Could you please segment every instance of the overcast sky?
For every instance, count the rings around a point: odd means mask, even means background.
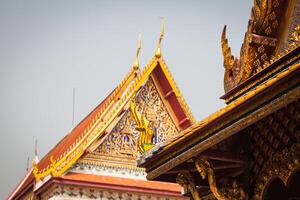
[[[34,152],[34,138],[38,138],[39,154],[40,158],[56,144],[72,127],[72,90],[76,87],[75,120],[76,124],[95,107],[120,81],[128,71],[134,62],[138,33],[142,33],[142,49],[140,55],[140,65],[145,66],[154,54],[161,26],[161,17],[165,16],[165,37],[162,43],[162,50],[163,56],[170,70],[197,120],[200,120],[225,105],[219,98],[223,93],[223,79],[224,69],[222,63],[220,36],[224,24],[228,24],[228,35],[234,54],[238,54],[250,16],[252,0],[244,0],[174,1],[74,1],[28,1],[0,0],[0,110],[0,129],[1,133],[0,146],[0,199],[4,199],[25,174],[27,157],[30,156],[30,165]]]

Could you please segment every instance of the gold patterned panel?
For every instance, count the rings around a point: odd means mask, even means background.
[[[225,71],[224,84],[225,93],[261,71],[266,67],[265,63],[268,63],[272,57],[276,55],[276,49],[280,41],[280,33],[283,28],[282,25],[287,8],[288,1],[280,0],[254,0],[254,4],[248,26],[240,52],[240,55],[236,57],[232,55],[226,36],[226,25],[223,30],[221,40],[221,44],[224,62]]]
[[[146,83],[137,93],[134,100],[137,108],[137,112],[142,113],[145,118],[149,121],[149,126],[157,131],[154,138],[154,143],[162,143],[168,140],[173,138],[178,135],[178,131],[175,124],[172,120],[151,78],[146,82]],[[125,158],[132,159],[136,159],[139,153],[137,142],[138,142],[140,132],[135,128],[137,128],[137,124],[132,113],[130,109],[127,109],[124,113],[120,120],[116,124],[115,126],[105,139],[103,143],[96,149],[97,153],[108,155],[121,156]]]
[[[296,45],[295,46],[299,44],[300,42],[300,24],[298,25],[297,26],[294,30],[294,31],[291,36],[292,45]]]
[[[299,169],[300,165],[300,144],[298,143],[297,143],[292,146],[281,151],[276,153],[265,165],[263,169],[261,170],[258,178],[256,182],[256,186],[254,191],[254,195],[253,199],[256,200],[263,199],[264,192],[267,188],[269,184],[268,184],[274,177],[279,178],[282,180],[286,187],[288,185],[288,181],[294,172]]]
[[[171,117],[161,99],[152,79],[150,78],[145,85],[139,92],[137,96],[138,111],[142,113],[145,113],[145,116],[153,127],[155,127],[157,131],[157,143],[162,143],[168,141],[166,140],[172,139],[179,134],[175,124],[171,118]]]
[[[126,157],[133,158],[137,156],[138,151],[136,143],[139,133],[138,131],[134,129],[135,125],[135,121],[132,114],[129,110],[127,110],[121,119],[109,134],[103,143],[98,147],[96,151],[101,153],[103,154],[118,155],[122,155]]]
[[[279,152],[286,147],[288,147],[295,143],[299,143],[300,139],[299,132],[300,134],[300,129],[298,125],[300,123],[300,119],[299,100],[294,102],[266,117],[262,120],[249,127],[248,130],[250,134],[251,142],[251,158],[250,162],[251,176],[250,183],[253,184],[257,179],[263,168],[268,161],[273,158],[276,153]]]

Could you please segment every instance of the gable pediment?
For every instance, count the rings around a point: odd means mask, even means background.
[[[101,139],[103,141],[92,152],[94,161],[97,162],[96,155],[98,155],[98,162],[109,165],[120,165],[136,166],[136,159],[141,153],[138,146],[138,142],[140,133],[137,129],[137,123],[132,111],[128,105],[123,113],[120,117],[115,119],[113,128],[109,131],[105,137]],[[152,78],[150,77],[134,96],[131,101],[135,101],[137,108],[137,112],[142,114],[149,122],[149,124],[155,132],[153,139],[153,144],[158,144],[163,143],[177,136],[179,131],[166,106]],[[92,156],[88,154],[81,159],[83,160],[88,159]]]

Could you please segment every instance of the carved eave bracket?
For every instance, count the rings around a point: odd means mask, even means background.
[[[202,179],[208,179],[209,186],[210,190],[215,198],[219,200],[229,200],[233,199],[240,200],[246,200],[247,198],[246,194],[243,188],[237,184],[235,180],[232,184],[232,188],[228,189],[230,190],[226,192],[220,187],[218,187],[214,169],[212,165],[208,159],[206,158],[198,158],[193,162],[195,162],[195,166],[200,175]]]

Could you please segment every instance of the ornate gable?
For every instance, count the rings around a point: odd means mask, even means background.
[[[155,55],[141,71],[138,62],[138,56],[141,46],[140,40],[139,42],[135,61],[130,71],[120,84],[109,96],[86,117],[39,162],[34,165],[33,171],[36,181],[43,181],[44,178],[58,177],[66,173],[79,163],[91,164],[96,162],[101,165],[104,163],[113,163],[109,160],[118,161],[113,164],[122,165],[136,166],[135,159],[137,155],[136,150],[137,146],[140,150],[147,151],[157,143],[165,142],[169,138],[175,137],[177,133],[190,127],[195,121],[192,114],[169,71],[162,57],[160,45],[164,34],[164,26],[162,26],[162,31],[160,35],[158,46]],[[106,152],[111,152],[108,154],[103,154]],[[140,137],[137,141],[136,137]]]
[[[86,155],[78,162],[84,164],[91,164],[105,166],[110,166],[126,168],[136,167],[136,158],[139,156],[140,152],[138,148],[138,142],[140,133],[137,129],[137,123],[130,108],[128,108],[122,115],[121,117],[115,120],[113,127],[97,148],[94,149],[92,153]],[[179,133],[179,129],[177,128],[162,99],[154,82],[150,76],[149,78],[136,94],[131,101],[136,101],[137,111],[143,114],[148,121],[150,126],[155,130],[155,135],[152,141],[156,144],[163,143],[175,137]]]

